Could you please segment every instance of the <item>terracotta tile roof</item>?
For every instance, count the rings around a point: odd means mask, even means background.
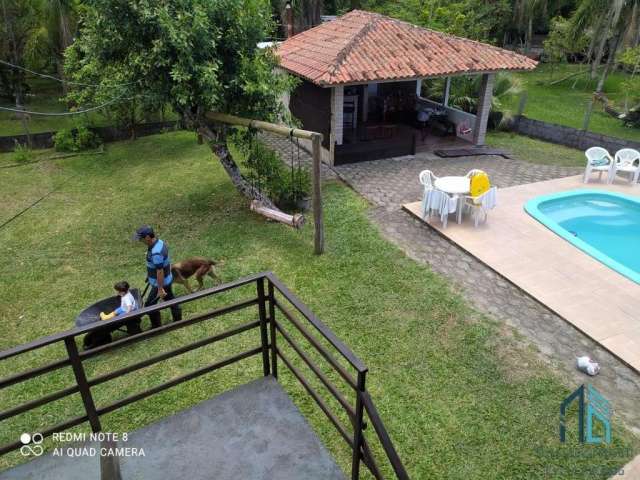
[[[282,67],[288,71],[323,86],[384,80],[395,80],[503,70],[532,70],[538,63],[529,58],[501,48],[423,28],[378,14],[364,11],[354,10],[345,15],[289,38],[278,46],[277,51]]]

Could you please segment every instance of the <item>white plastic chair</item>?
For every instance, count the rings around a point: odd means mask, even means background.
[[[425,218],[427,213],[429,200],[428,199],[429,192],[434,190],[434,182],[438,177],[434,175],[432,171],[428,170],[422,170],[419,175],[419,179],[420,183],[424,186],[423,196],[421,206],[422,217]]]
[[[472,169],[465,175],[467,178],[471,178],[473,175],[481,173],[486,174],[486,172],[480,169]]]
[[[458,196],[450,196],[446,193],[432,188],[427,195],[427,208],[430,213],[434,212],[439,215],[443,228],[446,228],[449,214],[456,212],[458,203]]]
[[[593,172],[599,172],[599,180],[601,180],[603,171],[607,173],[607,182],[609,183],[613,180],[612,173],[615,162],[607,150],[601,147],[591,147],[584,152],[587,159],[587,163],[584,176],[584,183],[588,183],[590,177]]]
[[[629,181],[634,185],[636,185],[640,176],[640,153],[636,150],[627,148],[616,151],[611,177],[612,182],[618,173],[628,174]]]
[[[484,218],[482,222],[486,222],[488,215],[488,211],[493,209],[497,204],[497,187],[494,186],[478,197],[473,197],[469,196],[465,197],[465,206],[469,207],[472,211],[472,215],[474,219],[474,225],[477,229],[479,223],[479,219],[482,213]]]

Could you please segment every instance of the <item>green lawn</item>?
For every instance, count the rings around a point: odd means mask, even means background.
[[[487,145],[503,149],[507,152],[513,154],[514,158],[539,164],[569,166],[584,167],[586,160],[583,152],[578,150],[516,134],[511,132],[492,131],[487,133],[486,141]]]
[[[562,65],[554,67],[548,64],[540,64],[537,69],[532,72],[514,74],[522,80],[524,89],[528,92],[528,98],[525,110],[525,115],[530,118],[581,129],[583,124],[586,106],[597,84],[597,80],[591,81],[588,74],[577,77],[578,81],[572,89],[576,76],[554,86],[547,85],[552,81],[560,79],[585,67],[577,65]],[[604,112],[601,104],[595,104],[588,130],[617,137],[640,141],[640,129],[626,128],[621,121],[610,116]],[[624,102],[624,92],[621,84],[624,79],[625,74],[620,72],[610,74],[605,84],[604,92],[608,98],[620,104]],[[517,110],[519,99],[515,98],[507,107],[513,111]]]
[[[140,286],[143,279],[144,247],[129,240],[137,225],[150,222],[171,247],[174,260],[197,254],[225,260],[221,274],[225,281],[263,270],[274,270],[370,368],[368,386],[412,479],[602,479],[640,450],[639,442],[617,422],[614,427],[614,449],[558,444],[558,404],[576,385],[564,386],[550,368],[537,362],[529,347],[509,329],[475,312],[440,276],[412,260],[383,238],[367,219],[367,203],[341,183],[331,182],[324,186],[327,252],[319,257],[312,255],[313,235],[308,225],[300,233],[252,214],[206,147],[197,145],[192,133],[180,132],[109,145],[106,155],[83,156],[0,170],[0,182],[11,187],[0,192],[0,223],[56,186],[56,192],[0,231],[0,287],[4,300],[0,303],[1,349],[71,327],[74,316],[87,305],[112,293],[111,285],[122,278]],[[262,374],[258,358],[202,377],[103,417],[103,430],[117,432],[132,430]],[[98,406],[105,404],[258,343],[257,331],[137,372],[93,389]],[[238,312],[230,318],[193,327],[125,348],[86,363],[91,377],[219,331],[249,316]],[[71,397],[1,424],[0,443],[14,441],[20,433],[58,422],[82,411],[79,398]],[[281,381],[344,468],[350,460],[337,433],[281,365]],[[0,392],[2,410],[68,384],[71,374],[67,370],[40,380]],[[0,377],[40,364],[60,353],[51,348],[20,361],[0,362]],[[23,460],[18,454],[0,458],[0,469]],[[208,304],[231,301],[250,296],[234,292]],[[0,165],[12,162],[7,156],[0,156]],[[575,435],[575,422],[570,422],[571,435]]]

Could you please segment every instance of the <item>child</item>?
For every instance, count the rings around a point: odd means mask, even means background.
[[[127,281],[122,281],[115,284],[114,288],[119,296],[121,296],[121,304],[119,308],[108,314],[101,312],[100,315],[101,320],[108,320],[114,318],[115,316],[128,313],[139,308],[135,299],[129,291],[130,286]]]

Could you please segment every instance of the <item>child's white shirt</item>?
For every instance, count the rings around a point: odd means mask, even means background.
[[[121,297],[121,305],[122,313],[128,313],[138,308],[137,302],[131,292],[127,292],[126,294]]]

